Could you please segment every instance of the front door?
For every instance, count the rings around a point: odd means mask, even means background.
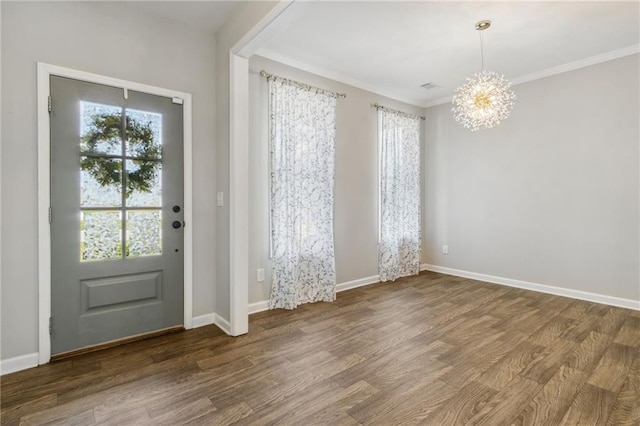
[[[52,321],[51,348],[54,355],[124,338],[183,325],[183,106],[167,98],[60,77],[51,76],[51,212]]]

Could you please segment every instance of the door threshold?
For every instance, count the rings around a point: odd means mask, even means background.
[[[159,330],[148,333],[139,334],[121,339],[114,340],[70,351],[52,355],[50,361],[52,362],[66,359],[114,347],[169,334],[180,332],[185,330],[184,326],[180,325]]]

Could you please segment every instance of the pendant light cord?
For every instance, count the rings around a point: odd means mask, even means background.
[[[481,71],[484,71],[484,58],[483,41],[483,34],[482,36],[483,31],[479,31],[480,40],[481,54]]]

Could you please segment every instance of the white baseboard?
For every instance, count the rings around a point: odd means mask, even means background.
[[[193,328],[196,328],[209,325],[214,324],[227,334],[231,336],[231,329],[229,321],[224,318],[216,313],[208,313],[210,314],[201,315],[193,318]]]
[[[230,334],[230,325],[228,321],[216,314],[212,313],[193,318],[193,327],[195,328],[211,324],[215,324],[228,334]],[[355,288],[372,284],[379,282],[379,276],[373,276],[342,283],[336,285],[336,292],[339,292]],[[269,310],[269,299],[257,302],[251,303],[248,306],[248,314],[253,314]]]
[[[216,312],[214,319],[214,324],[217,326],[228,335],[230,336],[232,335],[231,331],[231,327],[229,321],[222,317],[218,314]]]
[[[193,317],[192,322],[192,327],[195,328],[213,324],[215,323],[215,313],[209,313],[211,314],[206,314],[195,317]]]
[[[425,270],[487,282],[502,285],[534,291],[587,301],[635,310],[640,310],[640,301],[615,297],[559,287],[507,278],[489,275],[428,264],[421,264],[421,270]]]
[[[36,352],[11,358],[0,360],[0,375],[4,375],[38,366],[39,354]]]
[[[336,285],[336,292],[340,292],[355,288],[364,286],[380,282],[379,276],[378,275],[372,276],[360,279],[350,281],[342,283]]]
[[[256,302],[254,303],[250,303],[249,306],[248,311],[250,315],[256,313],[265,311],[269,310],[269,303],[268,299],[263,301]]]
[[[342,283],[336,285],[336,292],[340,292],[355,288],[377,283],[380,282],[378,275],[350,281]],[[249,304],[249,314],[252,314],[269,310],[269,302],[270,301],[266,300],[261,301]]]

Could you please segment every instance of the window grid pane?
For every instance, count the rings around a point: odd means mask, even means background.
[[[126,257],[134,257],[154,255],[158,255],[162,253],[161,223],[161,210],[151,211],[147,210],[143,211],[137,211],[127,211],[127,230],[126,234],[127,244]]]
[[[80,186],[81,194],[81,207],[93,208],[98,207],[122,207],[122,159],[117,159],[94,157],[89,157],[81,156],[81,182]]]
[[[81,232],[81,261],[109,260],[120,259],[122,255],[121,211],[82,211],[80,224]]]
[[[162,115],[155,113],[81,101],[80,153],[85,154],[80,156],[80,208],[81,212],[80,233],[80,245],[81,261],[109,260],[154,255],[160,255],[162,251],[162,172],[161,153]],[[122,125],[122,116],[126,117],[126,130]],[[125,134],[124,141],[122,137],[123,129]]]

